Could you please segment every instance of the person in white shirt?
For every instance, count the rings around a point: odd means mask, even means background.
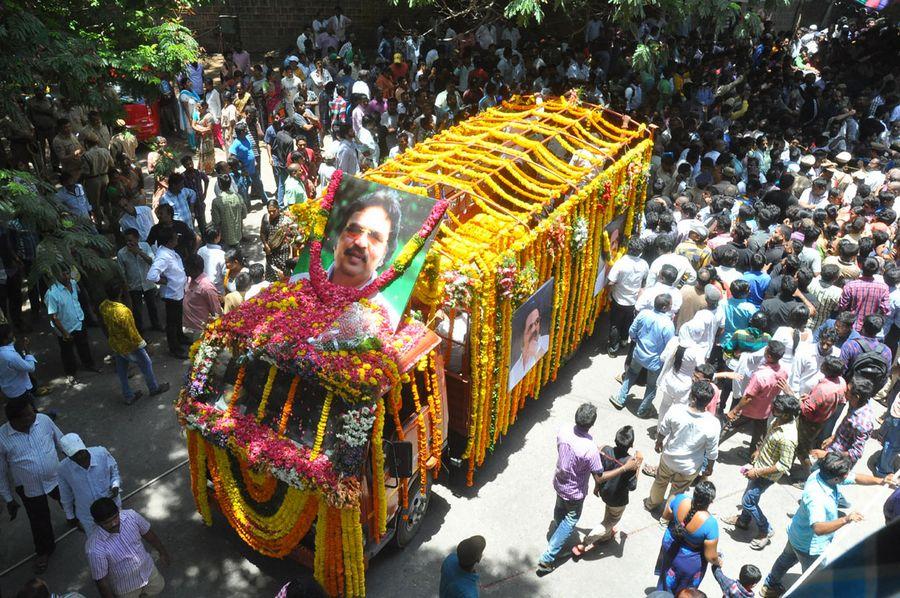
[[[742,277],[742,273],[736,267],[739,257],[737,251],[734,247],[726,246],[721,249],[719,260],[719,264],[715,267],[717,275],[726,289],[729,288],[732,282]]]
[[[647,278],[647,285],[650,286],[655,284],[663,267],[667,265],[671,266],[675,269],[676,273],[675,285],[684,284],[690,285],[696,281],[696,272],[688,258],[682,255],[674,253],[674,238],[670,235],[659,235],[654,241],[654,245],[659,255],[650,266],[649,272]]]
[[[148,280],[161,285],[161,293],[165,307],[166,321],[165,327],[169,352],[176,358],[183,359],[187,356],[183,347],[191,345],[191,340],[185,335],[182,327],[184,290],[187,280],[181,257],[175,250],[177,243],[177,236],[173,229],[167,228],[160,231],[158,238],[159,245],[155,257],[147,275]]]
[[[137,329],[142,334],[144,330],[144,322],[142,305],[146,308],[152,330],[163,331],[157,311],[157,288],[155,284],[147,280],[147,274],[152,263],[155,253],[150,245],[140,240],[136,229],[129,229],[124,232],[126,243],[117,253],[117,261],[123,271],[131,300],[131,307]]]
[[[380,155],[379,144],[371,130],[374,128],[374,120],[372,116],[365,115],[362,125],[356,135],[356,141],[361,170],[367,170],[376,166],[380,163]]]
[[[705,410],[714,395],[713,385],[704,379],[693,383],[690,392],[690,405],[678,404],[671,407],[657,427],[656,452],[661,453],[659,467],[648,498],[644,500],[644,507],[651,512],[657,509],[667,500],[666,490],[671,485],[668,497],[685,492],[697,476],[707,477],[712,474],[714,464],[718,456],[718,448],[721,426],[717,418]],[[705,459],[707,464],[705,470],[700,472]]]
[[[603,27],[601,21],[595,17],[591,17],[586,23],[584,34],[585,43],[588,44],[599,38]]]
[[[491,45],[496,45],[497,41],[497,29],[495,24],[482,24],[475,30],[475,38],[482,50],[488,50]]]
[[[204,272],[208,278],[214,285],[220,294],[224,296],[225,253],[220,244],[221,236],[220,231],[213,227],[208,227],[204,234],[205,245],[199,248],[197,254],[204,260]]]
[[[585,83],[590,79],[590,67],[585,63],[583,54],[576,54],[574,59],[570,64],[566,72],[566,76],[570,82]]]
[[[131,198],[124,194],[119,197],[119,206],[122,211],[122,215],[119,220],[120,229],[123,233],[130,229],[134,229],[138,231],[140,241],[146,241],[149,235],[151,229],[154,224],[152,210],[149,206],[135,206]]]
[[[360,163],[356,145],[354,143],[355,136],[351,125],[347,124],[341,124],[336,127],[335,132],[335,136],[338,141],[335,153],[335,168],[341,170],[345,173],[350,175],[354,175],[358,173],[360,169]]]
[[[771,339],[782,342],[785,346],[784,356],[780,359],[780,365],[790,374],[793,368],[794,359],[803,344],[812,342],[813,338],[812,331],[807,328],[811,312],[807,306],[797,303],[787,316],[787,325],[776,327]]]
[[[615,356],[619,351],[622,341],[627,340],[627,334],[636,313],[635,304],[649,271],[648,263],[640,257],[644,249],[644,243],[637,237],[633,237],[628,241],[627,253],[615,262],[610,269],[606,279],[611,286],[610,329],[608,347],[609,354]],[[595,287],[595,295],[600,291]]]
[[[98,446],[87,448],[78,434],[68,433],[60,439],[61,450],[67,457],[60,462],[59,471],[59,484],[61,503],[70,526],[80,526],[88,538],[96,527],[89,508],[95,500],[104,497],[112,498],[120,508],[121,500],[120,493],[121,481],[117,462],[105,447]]]
[[[286,112],[288,118],[292,118],[294,114],[294,100],[300,90],[302,83],[301,79],[294,74],[294,64],[292,63],[284,69],[284,75],[281,80],[283,98]]]
[[[681,306],[683,299],[681,292],[674,286],[677,279],[677,271],[674,266],[667,264],[662,267],[656,283],[643,289],[635,304],[635,311],[639,312],[645,309],[653,309],[654,301],[657,296],[664,293],[668,294],[671,298],[672,302],[668,314],[674,318]]]
[[[801,342],[795,353],[787,382],[790,388],[797,397],[802,397],[809,394],[815,386],[824,376],[821,370],[821,366],[825,359],[830,356],[840,357],[840,349],[834,345],[838,335],[831,329],[820,333],[818,342]]]
[[[510,23],[508,26],[503,28],[501,35],[501,40],[505,42],[509,42],[510,46],[513,50],[517,50],[518,43],[521,38],[521,34],[516,26]]]
[[[339,42],[345,41],[347,33],[346,32],[352,22],[352,20],[343,14],[341,7],[338,5],[335,9],[335,14],[327,20],[327,24],[331,29]]]
[[[811,187],[804,190],[801,194],[798,200],[798,204],[803,208],[814,210],[820,207],[824,207],[828,202],[828,182],[823,178],[816,178],[813,182]]]
[[[55,547],[55,540],[47,496],[56,501],[60,499],[58,484],[59,460],[57,450],[63,434],[48,416],[36,413],[29,400],[6,402],[5,413],[8,422],[0,426],[0,495],[12,520],[17,516],[20,505],[14,498],[12,490],[16,491],[23,503],[28,517],[37,556],[36,567],[38,574],[46,569],[49,558]]]

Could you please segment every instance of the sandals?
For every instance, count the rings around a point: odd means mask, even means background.
[[[649,464],[644,464],[641,471],[645,475],[655,478],[658,470],[658,466],[653,465]]]
[[[763,537],[756,538],[752,540],[750,544],[750,548],[757,551],[762,550],[769,545],[772,541],[771,539],[774,535],[774,530],[770,529],[767,534]]]

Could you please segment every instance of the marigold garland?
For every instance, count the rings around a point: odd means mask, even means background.
[[[372,481],[372,493],[374,505],[375,520],[374,541],[378,542],[386,532],[387,518],[387,507],[384,468],[383,436],[385,407],[384,399],[380,397],[376,403],[376,418],[373,426],[371,443],[373,476]]]
[[[246,373],[246,365],[241,365],[237,373],[232,392],[228,405],[228,413],[231,413],[236,405],[240,397],[241,391]]]
[[[292,380],[279,422],[278,433],[280,435],[284,435],[288,424],[296,394],[298,385],[300,381],[299,376],[294,376]]]
[[[259,406],[257,412],[257,421],[261,421],[265,415],[267,406],[278,371],[277,365],[273,364],[270,367]]]
[[[309,530],[315,517],[318,500],[313,492],[303,491],[290,487],[286,489],[281,503],[273,514],[268,516],[261,515],[245,502],[238,489],[240,482],[231,475],[231,467],[227,450],[207,445],[207,461],[219,507],[231,525],[245,542],[263,555],[280,558],[288,554]]]
[[[199,432],[188,430],[187,435],[192,493],[199,513],[205,525],[212,526],[212,516],[207,491],[207,465],[206,444]]]
[[[314,444],[311,453],[311,460],[316,458],[319,454],[323,443],[326,428],[334,395],[329,390],[326,394],[317,428]]]

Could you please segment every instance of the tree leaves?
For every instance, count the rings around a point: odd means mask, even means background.
[[[106,84],[115,84],[133,97],[153,97],[157,94],[160,74],[170,75],[181,71],[184,62],[197,59],[199,47],[191,32],[180,21],[179,14],[198,2],[186,0],[68,0],[64,2],[5,2],[0,12],[0,73],[0,117],[12,113],[11,105],[21,93],[31,93],[35,87],[55,86],[61,95],[76,104],[92,105],[102,109],[109,106],[112,99],[105,91]]]
[[[28,275],[30,283],[40,278],[50,279],[59,269],[75,267],[85,276],[91,277],[90,283],[99,287],[118,276],[118,267],[111,257],[115,249],[110,241],[95,231],[91,223],[68,213],[65,207],[52,196],[53,188],[45,182],[26,172],[0,170],[0,222],[8,226],[10,222],[17,219],[24,227],[39,234],[40,240],[37,246],[35,260]]]

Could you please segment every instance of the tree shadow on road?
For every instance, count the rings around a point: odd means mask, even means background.
[[[449,476],[444,477],[445,485],[457,496],[468,498],[476,498],[482,486],[490,483],[506,470],[510,459],[525,443],[528,433],[537,425],[550,417],[550,412],[556,399],[569,394],[572,390],[572,380],[577,373],[591,366],[592,358],[590,351],[578,349],[574,352],[570,358],[559,370],[556,380],[548,383],[541,391],[537,399],[526,399],[525,406],[518,414],[515,422],[510,425],[507,435],[499,438],[493,450],[489,450],[483,465],[475,470],[473,487],[466,487],[465,483],[467,463],[463,462],[462,467],[450,468]],[[592,340],[588,336],[583,342],[588,345]]]

